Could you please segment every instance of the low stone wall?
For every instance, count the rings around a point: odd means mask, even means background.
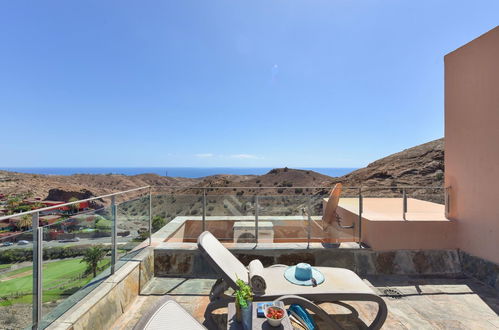
[[[463,271],[466,275],[471,276],[498,290],[499,290],[499,265],[475,256],[469,254],[460,250],[459,254]]]
[[[260,259],[265,266],[276,264],[293,265],[300,262],[306,262],[315,266],[338,267],[350,269],[360,275],[384,275],[388,274],[407,275],[456,275],[462,273],[458,252],[454,250],[405,250],[380,252],[367,249],[349,249],[325,248],[317,244],[311,244],[311,248],[307,248],[307,244],[297,243],[288,243],[284,244],[260,245],[256,248],[253,243],[245,247],[240,247],[229,250],[246,266],[252,259]],[[195,243],[163,243],[154,250],[154,276],[216,276],[215,272],[202,256]]]

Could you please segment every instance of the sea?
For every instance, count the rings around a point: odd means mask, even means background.
[[[175,177],[196,178],[219,174],[246,175],[261,175],[267,173],[274,168],[266,167],[245,168],[231,167],[79,167],[52,167],[16,168],[0,168],[2,170],[17,172],[34,174],[55,175],[92,174],[121,174],[130,176],[135,175],[149,173],[165,176]],[[295,169],[309,170],[333,177],[341,176],[350,173],[358,168],[297,168]]]

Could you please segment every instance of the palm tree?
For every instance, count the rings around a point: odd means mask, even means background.
[[[78,203],[76,203],[68,206],[70,214],[73,214],[78,212],[80,208],[80,204]],[[68,202],[74,202],[78,201],[78,198],[74,197],[71,197]]]
[[[32,216],[28,214],[24,214],[26,215],[21,216],[20,220],[18,221],[17,226],[19,229],[28,228],[32,226]]]
[[[93,273],[93,277],[96,277],[99,262],[103,259],[106,254],[106,251],[104,250],[102,246],[94,246],[86,250],[85,254],[80,262],[84,262],[87,263],[87,271]]]
[[[16,208],[21,204],[21,199],[17,196],[9,196],[7,202],[7,206],[10,212],[10,213],[14,213]]]

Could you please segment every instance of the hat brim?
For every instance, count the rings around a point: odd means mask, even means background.
[[[292,266],[287,268],[284,272],[284,277],[290,282],[297,285],[309,286],[313,286],[312,280],[300,280],[296,279],[295,274],[295,270],[296,266]],[[316,280],[317,284],[318,285],[324,282],[325,279],[323,275],[320,271],[313,267],[312,268],[312,275],[315,280]]]

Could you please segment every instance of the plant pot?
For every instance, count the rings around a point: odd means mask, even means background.
[[[235,317],[236,317],[236,321],[240,323],[242,320],[242,315],[241,306],[236,302],[235,306],[236,310]]]
[[[241,313],[243,329],[247,330],[251,330],[252,320],[252,306],[251,302],[248,302],[248,306],[246,307],[241,308]]]
[[[251,301],[247,303],[249,305],[246,307],[241,307],[236,301],[236,310],[235,317],[237,322],[242,323],[243,327],[243,329],[251,329],[252,311],[252,303]]]

